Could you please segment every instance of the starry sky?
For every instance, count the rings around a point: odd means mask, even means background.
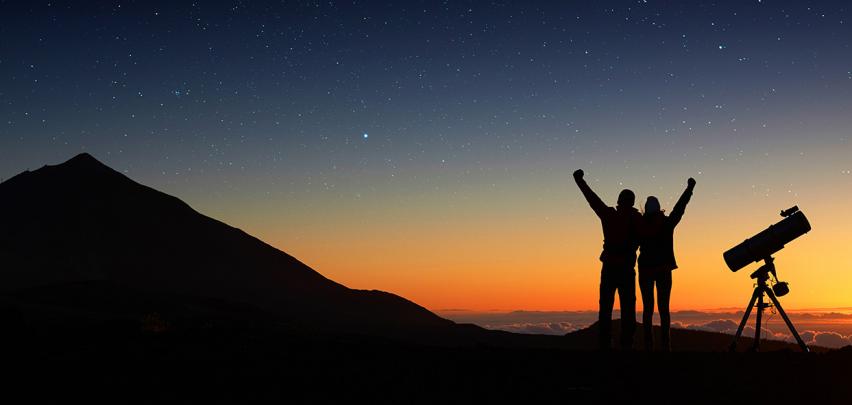
[[[778,211],[798,203],[815,229],[778,255],[779,274],[792,284],[787,306],[810,308],[852,305],[852,260],[844,252],[852,242],[849,204],[852,197],[852,13],[846,1],[741,1],[687,2],[647,0],[594,2],[378,1],[273,2],[269,1],[0,1],[0,179],[87,152],[135,180],[180,197],[201,212],[238,227],[299,258],[323,274],[350,287],[388,290],[433,309],[588,309],[596,307],[601,237],[599,224],[574,185],[570,172],[583,167],[592,186],[611,205],[622,187],[636,190],[638,204],[655,194],[669,210],[690,177],[698,179],[696,193],[676,236],[677,269],[672,306],[677,309],[745,306],[751,286],[745,270],[731,275],[720,253],[779,219]]]

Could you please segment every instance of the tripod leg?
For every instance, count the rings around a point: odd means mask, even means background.
[[[755,352],[759,351],[759,346],[761,333],[762,315],[763,310],[765,307],[763,296],[763,291],[762,287],[757,287],[760,292],[758,297],[755,330],[755,335],[752,350]]]
[[[733,341],[730,347],[730,351],[735,351],[738,339],[741,337],[744,328],[757,299],[758,293],[758,289],[755,289],[741,321],[739,325]]]
[[[809,349],[797,332],[795,328],[785,312],[777,298],[771,290],[766,292],[770,298],[780,314],[799,345],[804,352],[809,352]]]

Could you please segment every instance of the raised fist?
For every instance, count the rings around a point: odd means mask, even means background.
[[[577,169],[579,170],[574,171],[573,175],[575,179],[579,180],[582,179],[583,179],[584,173],[582,169]]]
[[[690,177],[688,180],[688,186],[690,187],[694,187],[696,185],[696,181],[695,179]]]

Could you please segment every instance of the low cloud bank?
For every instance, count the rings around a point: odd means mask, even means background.
[[[510,332],[528,334],[563,335],[580,329],[582,329],[568,322],[551,322],[549,323],[522,323],[498,325],[484,325],[482,326],[488,329],[502,330]]]
[[[587,327],[597,320],[596,311],[520,311],[502,312],[438,311],[441,315],[457,322],[466,323],[473,323],[489,329],[502,330],[516,333],[558,335],[563,335]],[[849,314],[833,312],[826,313],[789,313],[806,344],[834,348],[852,345],[852,321]],[[742,312],[721,312],[677,311],[672,314],[674,328],[734,334],[742,317]],[[784,325],[778,322],[778,318],[769,318],[765,326],[761,328],[761,338],[796,342]],[[754,336],[754,327],[749,325],[744,328],[743,336]],[[621,316],[615,310],[612,318],[616,319]],[[636,318],[641,321],[641,311]],[[655,315],[655,324],[659,320]],[[753,325],[753,317],[749,321]]]
[[[805,331],[800,335],[805,342],[810,345],[814,345],[832,348],[837,348],[852,345],[852,335],[842,335],[836,332],[812,331]],[[793,340],[791,336],[789,340]]]
[[[831,348],[837,348],[852,345],[852,335],[844,335],[837,332],[829,331],[822,331],[806,330],[800,333],[800,336],[807,345],[813,345]],[[730,319],[720,319],[698,324],[684,324],[680,322],[673,322],[671,327],[692,330],[696,330],[731,334],[735,334],[738,327],[738,323]],[[790,333],[776,332],[762,326],[761,331],[761,338],[779,340],[795,343],[795,339]],[[743,330],[743,336],[753,337],[755,334],[755,327],[747,325]]]

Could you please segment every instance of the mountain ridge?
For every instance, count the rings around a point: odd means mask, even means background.
[[[199,213],[180,199],[139,183],[105,165],[85,152],[63,163],[21,173],[0,184],[0,259],[5,269],[0,275],[0,290],[11,290],[55,284],[91,281],[109,281],[139,289],[189,295],[216,297],[275,310],[285,317],[310,324],[327,324],[358,329],[360,323],[380,327],[446,327],[454,324],[395,294],[374,290],[352,290],[325,277],[290,255],[239,229]]]

